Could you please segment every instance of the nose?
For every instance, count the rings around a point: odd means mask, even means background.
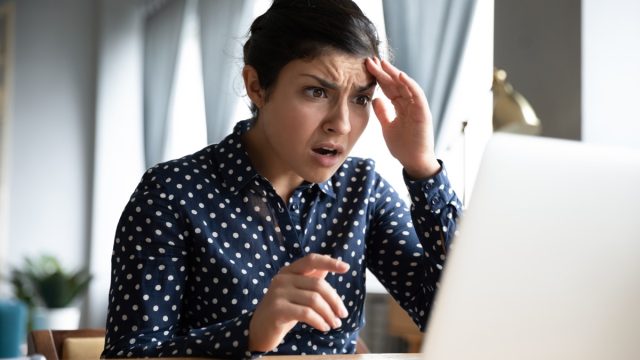
[[[351,125],[349,115],[349,111],[348,102],[346,99],[338,100],[329,113],[328,113],[323,125],[323,130],[328,133],[336,134],[340,134],[340,135],[349,133],[351,129]]]

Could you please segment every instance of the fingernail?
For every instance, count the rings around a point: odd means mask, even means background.
[[[343,306],[340,311],[340,314],[339,314],[341,318],[346,318],[348,315],[348,313],[345,307]]]
[[[334,328],[338,328],[342,326],[342,323],[340,319],[336,317],[334,320]]]

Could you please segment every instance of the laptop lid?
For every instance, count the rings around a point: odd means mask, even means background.
[[[493,137],[486,148],[473,194],[448,258],[423,345],[423,358],[430,360],[571,359],[640,359],[640,152],[593,145],[571,141],[501,134]]]

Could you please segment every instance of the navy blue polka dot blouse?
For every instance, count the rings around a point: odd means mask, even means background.
[[[262,355],[248,352],[248,330],[253,311],[266,292],[272,278],[281,268],[310,253],[326,254],[350,263],[350,270],[344,274],[328,274],[326,280],[340,295],[349,313],[341,327],[324,332],[300,322],[271,353],[284,354],[319,354],[354,353],[358,333],[364,324],[365,269],[369,268],[419,326],[424,328],[448,247],[462,206],[450,186],[444,169],[431,178],[415,181],[404,176],[412,200],[411,212],[395,191],[376,171],[372,160],[349,157],[330,179],[320,184],[302,183],[286,203],[278,196],[269,181],[254,171],[240,138],[251,126],[250,120],[237,123],[233,133],[221,142],[188,156],[156,165],[146,172],[123,212],[117,229],[112,257],[112,273],[104,357],[189,356],[228,358],[248,358]]]

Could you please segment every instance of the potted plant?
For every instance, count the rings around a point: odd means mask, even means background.
[[[63,269],[59,262],[54,256],[44,255],[34,259],[26,258],[22,268],[13,268],[11,276],[11,280],[14,290],[14,296],[26,303],[30,310],[29,323],[29,329],[73,329],[79,327],[80,313],[80,307],[76,300],[85,292],[92,277],[86,268],[71,272]]]

